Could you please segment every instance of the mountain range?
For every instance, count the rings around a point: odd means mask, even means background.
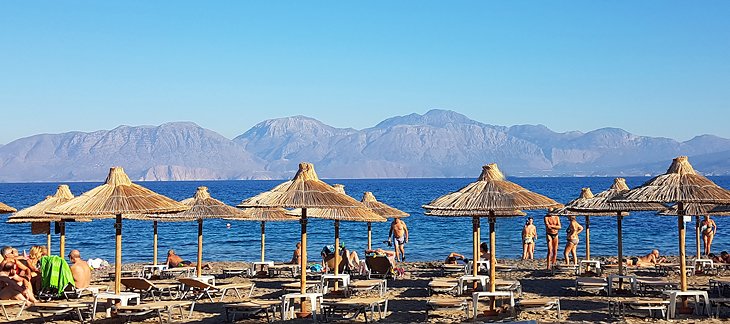
[[[296,116],[263,121],[237,137],[230,139],[190,122],[176,122],[155,126],[120,126],[111,130],[36,135],[19,139],[0,146],[0,182],[70,181],[101,181],[111,166],[120,165],[135,180],[212,180],[235,179],[278,179],[291,177],[300,161],[314,162],[320,176],[330,178],[477,177],[482,164],[496,162],[508,176],[600,176],[657,174],[665,171],[671,159],[679,155],[688,155],[696,169],[707,175],[730,175],[730,140],[712,135],[701,135],[684,142],[666,138],[635,135],[618,128],[604,128],[584,133],[576,131],[557,133],[542,125],[518,125],[510,127],[486,124],[449,110],[432,110],[427,113],[393,117],[367,129],[335,128],[310,117]]]

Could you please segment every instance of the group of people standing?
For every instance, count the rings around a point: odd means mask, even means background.
[[[557,263],[557,258],[559,246],[559,232],[562,228],[559,215],[547,214],[544,218],[548,247],[547,256],[547,269],[551,269],[551,267]],[[577,247],[579,243],[579,234],[585,229],[581,224],[577,222],[576,217],[571,215],[569,219],[570,222],[566,229],[566,244],[564,254],[565,264],[578,264],[577,251]],[[528,217],[522,231],[522,241],[523,249],[522,260],[534,259],[534,250],[536,241],[538,237],[536,227],[533,223],[533,217]],[[711,256],[711,247],[714,236],[717,232],[717,224],[708,216],[704,216],[704,219],[698,224],[704,246],[704,255]]]
[[[560,217],[556,215],[549,214],[545,216],[544,221],[548,246],[547,261],[547,268],[550,269],[553,265],[557,263],[557,258],[559,246],[559,232],[562,228]],[[576,221],[575,216],[569,216],[570,222],[566,229],[566,244],[564,252],[565,263],[570,265],[572,256],[572,264],[578,264],[577,251],[577,246],[579,243],[579,234],[585,229]],[[534,252],[536,241],[538,237],[537,230],[532,217],[528,217],[522,231],[522,236],[523,250],[522,259],[534,259]]]

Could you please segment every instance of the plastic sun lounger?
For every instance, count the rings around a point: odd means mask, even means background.
[[[60,315],[72,314],[76,315],[80,322],[84,323],[85,321],[82,311],[91,310],[92,304],[87,302],[82,303],[78,302],[48,302],[46,303],[37,303],[33,305],[34,310],[39,314],[45,323],[45,318],[48,314],[52,317]]]
[[[557,263],[551,267],[551,274],[554,275],[557,273],[571,273],[575,275],[578,275],[580,267],[577,265],[569,264],[569,265],[558,263]]]
[[[281,285],[282,289],[283,290],[287,293],[299,293],[300,291],[301,285],[300,287],[300,282],[291,282],[289,283],[285,283]],[[306,291],[309,292],[315,292],[319,291],[319,287],[317,284],[311,283],[307,283],[306,286]]]
[[[70,286],[63,292],[65,297],[67,300],[74,299],[79,299],[85,296],[92,296],[97,294],[100,292],[104,292],[108,291],[108,285],[90,285],[89,287],[83,288],[77,288]]]
[[[143,299],[148,296],[151,296],[154,301],[159,301],[159,300],[165,292],[171,299],[175,299],[177,296],[178,284],[166,283],[156,283],[148,280],[145,278],[140,277],[136,278],[121,278],[121,284],[124,285],[129,291],[141,293],[139,297]]]
[[[665,290],[675,289],[678,285],[661,278],[645,277],[639,277],[635,279],[638,285],[640,293],[645,294],[650,292],[659,293]]]
[[[22,300],[0,300],[0,309],[2,309],[3,314],[8,321],[12,320],[11,319],[11,318],[8,311],[6,307],[20,306],[19,307],[20,309],[14,318],[17,319],[22,315],[22,313],[25,309],[26,305],[26,301]]]
[[[434,279],[428,283],[429,291],[429,296],[435,293],[449,293],[453,292],[457,289],[458,285],[458,279],[454,278],[453,280],[447,279],[438,279]]]
[[[251,299],[238,303],[224,305],[225,311],[226,321],[235,322],[236,314],[242,314],[245,316],[254,316],[265,311],[267,323],[270,323],[270,319],[274,319],[277,313],[277,309],[281,307],[281,300],[276,300]]]
[[[249,276],[249,278],[252,274],[250,268],[229,268],[227,269],[222,269],[222,273],[224,278],[227,278],[235,276]]]
[[[663,319],[668,319],[668,306],[670,302],[668,300],[662,299],[631,298],[631,299],[620,300],[615,302],[609,302],[609,315],[621,318],[625,316],[627,310],[649,310],[649,317],[654,317],[654,311],[659,311]]]
[[[428,321],[429,313],[433,311],[440,311],[453,310],[464,311],[466,318],[469,318],[469,303],[466,299],[450,298],[439,298],[437,299],[430,299],[426,302],[428,307],[426,311],[426,321]]]
[[[360,293],[364,292],[373,291],[373,290],[377,291],[380,297],[383,297],[386,291],[387,287],[387,280],[358,280],[350,282],[349,289],[354,293]]]
[[[608,283],[604,278],[580,277],[576,278],[575,289],[576,296],[578,297],[579,291],[599,291],[607,289]]]
[[[154,312],[157,314],[160,324],[164,322],[162,314],[167,314],[167,321],[170,323],[173,311],[177,308],[180,312],[181,319],[185,321],[184,308],[190,305],[187,318],[191,317],[195,305],[195,301],[157,301],[159,302],[145,303],[137,305],[125,306],[121,306],[117,307],[117,314],[122,317],[127,317],[127,323],[132,316],[143,316]]]
[[[374,320],[376,309],[378,313],[378,320],[382,320],[387,313],[388,305],[388,300],[384,298],[351,298],[347,299],[344,299],[332,301],[325,301],[322,306],[325,319],[328,320],[338,312],[343,312],[342,318],[346,320],[355,320],[360,314],[364,315],[366,324]],[[345,315],[350,313],[354,313],[352,315],[348,316]]]
[[[527,311],[531,311],[550,310],[555,309],[557,312],[557,317],[560,321],[561,315],[560,300],[556,298],[539,298],[537,299],[525,299],[517,301],[515,306],[517,310]]]
[[[235,283],[218,285],[214,285],[192,278],[178,278],[178,281],[187,287],[195,290],[199,293],[193,297],[198,300],[206,295],[213,303],[213,299],[211,293],[220,293],[221,296],[219,301],[222,301],[225,296],[227,291],[234,290],[238,298],[242,298],[239,289],[248,290],[246,297],[250,297],[255,287],[254,282],[246,283]],[[184,298],[188,291],[184,292],[182,298]]]
[[[366,256],[365,262],[368,269],[369,270],[368,279],[372,279],[372,277],[382,278],[385,279],[389,278],[393,278],[393,266],[390,261],[388,257],[384,256]]]
[[[300,269],[299,265],[295,264],[276,264],[268,267],[268,272],[271,277],[280,275],[284,272],[289,272],[291,275],[291,277],[295,277],[299,274]]]
[[[441,267],[441,272],[442,276],[451,275],[462,275],[466,273],[466,265],[462,264],[442,264]]]

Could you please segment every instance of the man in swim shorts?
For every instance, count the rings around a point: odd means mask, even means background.
[[[547,260],[547,269],[550,270],[553,265],[557,263],[557,254],[559,246],[558,233],[561,228],[561,225],[559,216],[549,213],[544,217],[544,223],[545,223],[548,245]]]
[[[407,227],[405,223],[399,218],[395,218],[391,225],[388,238],[388,242],[391,242],[391,235],[395,245],[396,261],[405,261],[405,256],[404,245],[409,241],[409,235]]]

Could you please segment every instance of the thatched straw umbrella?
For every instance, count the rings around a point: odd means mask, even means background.
[[[208,191],[208,187],[201,186],[197,188],[194,197],[179,201],[190,209],[177,213],[155,216],[155,218],[164,221],[188,221],[195,220],[198,224],[198,243],[196,269],[197,276],[202,276],[202,258],[203,236],[203,220],[215,218],[240,219],[244,219],[247,215],[241,210],[233,207],[211,197]]]
[[[300,288],[302,293],[306,292],[307,236],[306,228],[307,222],[307,208],[328,208],[359,209],[365,214],[369,210],[359,202],[348,196],[338,192],[332,187],[319,179],[311,163],[300,163],[298,171],[292,180],[283,183],[266,192],[245,200],[236,207],[245,207],[269,208],[273,207],[292,208],[302,208],[300,221],[301,225],[301,242],[302,246],[301,261],[302,266]]]
[[[189,209],[190,208],[174,200],[131,182],[129,178],[121,167],[112,167],[105,183],[61,205],[52,209],[47,213],[60,215],[61,219],[95,219],[102,218],[106,215],[116,215],[116,221],[115,225],[116,233],[115,279],[114,293],[118,294],[121,289],[121,281],[122,253],[121,249],[122,221],[123,215],[157,214],[177,212]]]
[[[562,210],[564,215],[586,215],[586,241],[587,247],[586,258],[590,260],[590,234],[589,229],[590,227],[589,216],[617,216],[617,235],[619,267],[619,273],[623,275],[623,244],[622,223],[623,217],[628,216],[628,210],[655,210],[658,208],[663,208],[663,205],[654,203],[650,204],[620,203],[611,201],[611,199],[629,190],[624,178],[615,178],[613,183],[609,189],[594,196],[589,188],[583,188],[581,196],[567,204]]]
[[[612,200],[618,202],[641,203],[677,203],[679,238],[680,270],[681,276],[680,287],[682,291],[687,291],[685,244],[685,227],[683,219],[685,212],[685,204],[692,203],[730,204],[730,191],[720,187],[710,180],[696,172],[690,164],[686,156],[681,156],[674,159],[666,173],[653,178],[642,185],[623,194]],[[686,298],[683,304],[686,306]]]
[[[696,250],[696,255],[697,259],[701,259],[700,244],[701,246],[700,237],[700,215],[715,216],[730,216],[730,206],[726,205],[706,204],[689,203],[685,205],[685,215],[695,215],[695,228]],[[667,216],[678,216],[677,204],[658,212],[658,215]]]
[[[242,211],[246,218],[225,218],[229,220],[261,221],[261,262],[265,262],[265,226],[266,222],[279,221],[295,221],[299,219],[299,217],[288,215],[286,210],[282,208],[243,208]]]
[[[0,213],[12,213],[18,211],[14,208],[9,206],[4,203],[0,202]]]
[[[52,196],[48,196],[42,201],[34,205],[21,210],[15,213],[8,218],[8,223],[48,223],[47,242],[47,248],[50,255],[51,252],[51,224],[55,221],[59,225],[60,235],[59,255],[65,258],[65,220],[56,215],[47,214],[46,212],[69,201],[74,197],[67,185],[63,184],[58,186],[56,193]]]
[[[497,217],[505,217],[497,214],[497,212],[507,212],[526,209],[558,208],[563,206],[548,197],[530,191],[518,185],[507,180],[499,170],[495,163],[484,166],[481,174],[477,181],[469,184],[458,191],[440,197],[423,206],[430,212],[438,212],[446,211],[453,212],[455,216],[473,216],[473,252],[475,261],[479,259],[479,241],[478,230],[480,226],[479,217],[486,215],[489,219],[490,229],[490,291],[495,292],[496,262],[495,224]],[[478,267],[474,266],[474,275],[477,275]],[[494,299],[492,299],[492,307],[494,307]]]
[[[372,222],[385,222],[387,220],[366,207],[365,210],[358,208],[310,208],[307,213],[308,217],[324,219],[334,220],[334,236],[335,240],[334,263],[335,265],[333,270],[335,275],[339,274],[340,254],[340,246],[339,237],[340,221],[363,222],[371,223]],[[334,184],[333,188],[339,193],[346,195],[344,186],[340,184]],[[301,216],[303,209],[295,209],[288,213],[294,215]],[[338,282],[335,282],[334,290],[338,290]]]
[[[379,201],[378,201],[372,193],[372,192],[364,192],[361,202],[367,207],[380,216],[386,218],[402,218],[407,217],[411,214],[409,214]],[[367,222],[368,232],[368,242],[367,246],[368,250],[372,249],[372,222]]]

